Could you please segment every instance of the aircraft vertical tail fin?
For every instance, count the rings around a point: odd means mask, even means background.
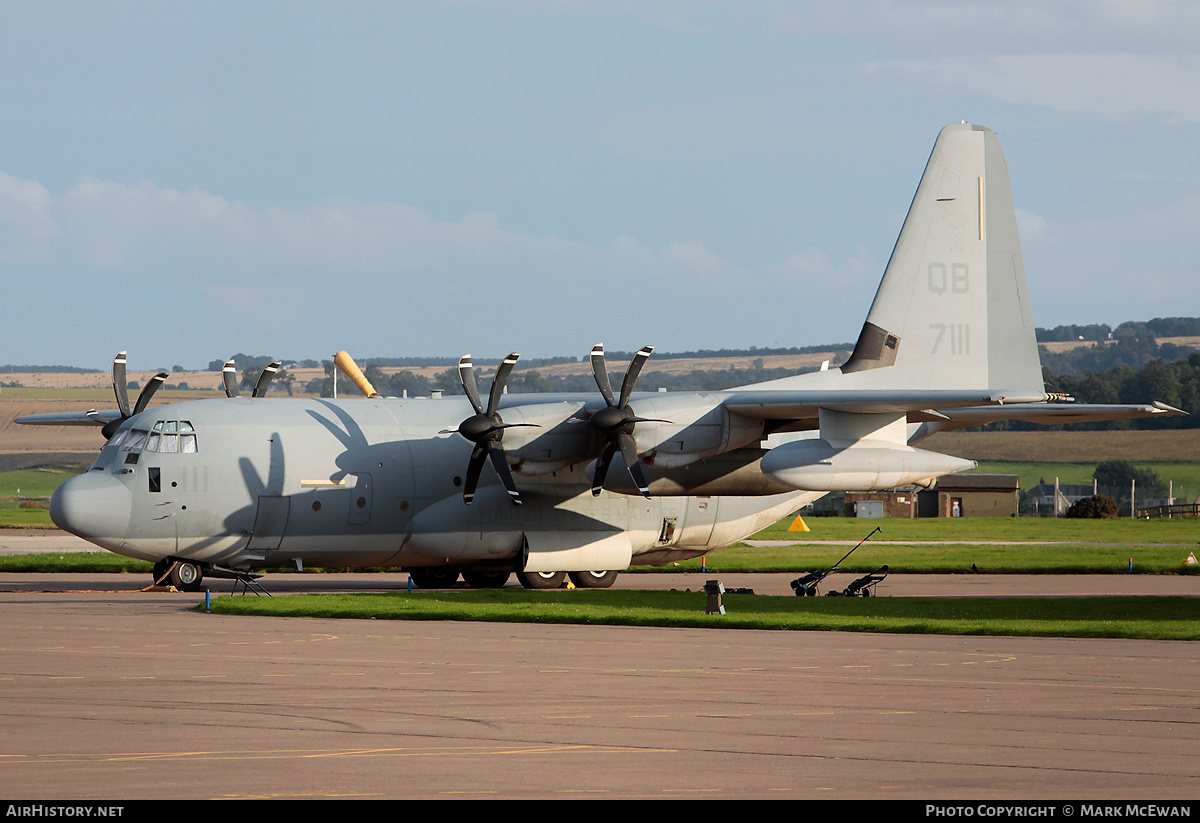
[[[904,390],[985,390],[1030,396],[1044,391],[1008,172],[996,135],[986,128],[961,122],[941,129],[851,357],[840,368],[763,383],[748,388],[838,388]]]
[[[1042,378],[1008,172],[996,135],[984,127],[963,123],[945,127],[938,137],[851,358],[839,369],[857,385],[904,389],[981,388],[1042,391]]]

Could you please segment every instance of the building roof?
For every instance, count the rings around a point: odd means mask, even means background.
[[[1019,480],[1018,475],[1003,474],[960,474],[941,477],[937,480],[936,487],[937,491],[1016,491],[1019,487]]]

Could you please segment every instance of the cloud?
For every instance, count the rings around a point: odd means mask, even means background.
[[[1020,238],[1026,241],[1045,238],[1047,234],[1047,223],[1044,217],[1038,214],[1018,208],[1015,210]]]
[[[0,265],[20,265],[36,266],[48,264],[52,258],[51,245],[57,232],[57,226],[52,215],[52,199],[48,190],[40,183],[20,180],[0,171]]]
[[[1052,54],[1022,54],[986,57],[954,57],[883,61],[868,65],[868,72],[899,72],[928,85],[962,89],[1006,102],[1036,105],[1059,111],[1086,112],[1116,119],[1151,113],[1194,123],[1200,121],[1200,97],[1194,90],[1200,87],[1200,56],[1121,53],[1060,53]]]
[[[510,345],[506,337],[534,338],[527,349],[556,354],[607,334],[625,336],[646,317],[656,328],[668,321],[681,348],[712,344],[711,325],[724,322],[729,303],[750,302],[742,285],[762,277],[695,240],[674,240],[655,248],[626,235],[598,245],[513,230],[495,213],[472,212],[456,220],[438,220],[422,209],[399,203],[363,202],[341,196],[298,207],[255,207],[199,189],[179,191],[143,181],[132,185],[86,177],[60,196],[52,196],[43,185],[0,175],[0,253],[9,268],[18,264],[37,271],[41,289],[76,295],[83,284],[108,284],[87,306],[69,304],[73,323],[91,314],[121,316],[133,294],[146,296],[138,310],[157,318],[165,306],[173,307],[172,337],[242,338],[249,333],[296,340],[295,328],[319,327],[343,305],[360,316],[358,335],[373,324],[377,340],[383,330],[406,349],[444,351],[454,338],[481,352]]]

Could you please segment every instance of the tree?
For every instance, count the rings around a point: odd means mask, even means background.
[[[1113,489],[1121,500],[1127,499],[1131,481],[1135,483],[1138,493],[1153,496],[1161,496],[1162,482],[1157,473],[1150,469],[1140,469],[1127,460],[1108,460],[1097,464],[1093,474],[1098,486]]]

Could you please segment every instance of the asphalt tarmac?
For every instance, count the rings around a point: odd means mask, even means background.
[[[1181,801],[1199,798],[1200,645],[1186,642],[881,635],[868,634],[225,617],[195,611],[204,595],[138,590],[149,581],[129,575],[5,575],[0,575],[0,742],[0,795],[41,800],[433,798],[450,799],[815,799]],[[945,591],[1025,596],[1111,592],[1198,593],[1196,578],[1124,576],[1045,577],[889,576],[879,595]],[[271,575],[272,592],[406,587],[406,574]],[[726,584],[790,596],[789,575],[710,576]],[[697,588],[701,575],[625,575],[620,584]],[[229,584],[215,580],[214,597]]]

